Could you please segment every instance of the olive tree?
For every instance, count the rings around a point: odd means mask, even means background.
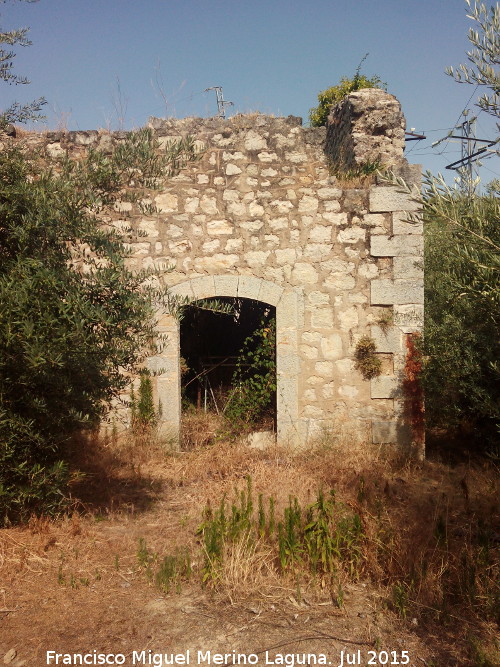
[[[68,477],[64,445],[76,430],[95,427],[113,398],[119,395],[147,351],[155,347],[155,312],[167,304],[168,296],[147,273],[132,273],[127,267],[122,235],[111,225],[102,225],[102,214],[125,192],[140,202],[146,190],[197,157],[191,138],[174,143],[162,154],[151,130],[139,130],[120,143],[111,155],[95,150],[79,161],[64,159],[49,165],[44,157],[16,145],[0,151],[0,522],[13,520],[35,511],[53,512],[61,505]]]
[[[29,28],[24,28],[7,31],[0,30],[0,80],[10,85],[23,85],[31,83],[26,77],[15,74],[13,66],[16,53],[11,47],[18,46],[29,46],[31,43],[27,36]],[[23,105],[16,102],[12,103],[8,108],[0,111],[0,130],[10,123],[23,123],[29,120],[36,120],[44,117],[39,113],[46,102],[45,98],[41,97],[27,104]],[[39,0],[21,0],[27,2],[35,2]],[[7,0],[0,0],[4,4]]]
[[[500,73],[498,69],[500,62],[500,6],[498,2],[489,8],[483,3],[479,3],[475,0],[465,0],[469,11],[467,15],[476,25],[469,30],[468,38],[473,48],[466,54],[470,65],[460,64],[457,68],[449,67],[446,72],[460,83],[467,83],[485,87],[490,90],[480,97],[477,103],[479,107],[496,117],[500,117]]]

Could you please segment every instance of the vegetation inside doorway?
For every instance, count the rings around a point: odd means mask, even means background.
[[[182,430],[182,446],[187,449],[210,443],[219,436],[233,438],[255,431],[276,431],[276,348],[275,307],[255,300],[235,297],[218,298],[218,302],[230,308],[230,314],[203,308],[202,302],[185,307],[181,321],[182,403],[183,407]]]

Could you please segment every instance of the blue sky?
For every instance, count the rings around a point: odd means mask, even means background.
[[[225,98],[234,102],[228,114],[257,111],[279,115],[299,115],[306,123],[309,108],[314,105],[319,91],[337,83],[342,75],[352,76],[365,53],[370,53],[361,70],[368,76],[378,75],[402,104],[408,126],[426,134],[427,140],[408,144],[408,160],[436,172],[460,157],[460,145],[451,141],[434,148],[430,145],[461,120],[461,112],[467,105],[474,110],[474,87],[456,83],[444,74],[445,67],[465,62],[468,29],[471,25],[462,0],[278,0],[42,0],[32,3],[9,0],[0,6],[0,30],[30,26],[31,48],[16,48],[15,71],[30,78],[32,85],[12,87],[1,83],[0,109],[14,100],[25,102],[42,95],[48,100],[46,121],[39,127],[77,129],[128,129],[144,125],[150,116],[208,116],[216,114],[215,92],[202,92],[209,86],[222,85]],[[478,117],[477,137],[496,137],[494,121],[483,112]],[[494,156],[485,162],[480,174],[485,182],[500,175],[500,160]]]

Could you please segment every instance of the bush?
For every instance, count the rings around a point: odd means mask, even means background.
[[[346,97],[349,93],[366,88],[387,88],[377,75],[369,78],[357,72],[353,78],[342,77],[339,84],[326,89],[318,94],[318,106],[310,109],[309,118],[311,126],[318,127],[326,125],[327,119],[331,109],[332,105],[336,104]]]
[[[34,511],[54,511],[63,503],[68,468],[63,464],[65,444],[75,431],[96,426],[111,400],[127,385],[126,373],[132,372],[153,343],[156,308],[165,296],[148,286],[146,274],[133,274],[126,268],[122,237],[112,228],[103,228],[96,215],[114,202],[123,188],[128,188],[133,177],[135,185],[145,185],[189,158],[190,142],[182,142],[172,147],[166,156],[159,157],[152,133],[146,130],[131,134],[112,157],[93,150],[77,163],[65,159],[50,169],[38,155],[13,147],[0,152],[0,522],[14,521]]]
[[[457,190],[450,189],[441,181],[428,178],[425,206],[425,297],[426,301],[424,379],[426,394],[426,414],[429,425],[448,429],[463,426],[472,427],[483,442],[494,440],[500,419],[499,366],[500,294],[499,265],[500,234],[498,224],[500,216],[500,203],[495,193],[471,197]]]

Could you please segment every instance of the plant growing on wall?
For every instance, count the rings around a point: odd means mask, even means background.
[[[354,76],[352,78],[346,77],[342,77],[339,84],[330,87],[322,91],[318,94],[318,105],[310,109],[309,114],[309,118],[311,126],[318,127],[326,125],[327,119],[332,105],[336,104],[352,92],[366,88],[375,88],[386,89],[386,86],[376,74],[370,78],[360,73],[361,66],[368,55],[367,53],[363,58],[358,66]]]
[[[233,386],[232,393],[224,412],[226,418],[235,430],[253,427],[267,418],[273,418],[276,390],[276,327],[274,318],[264,318],[256,331],[245,340],[239,355],[236,368],[232,382]]]
[[[355,359],[355,368],[360,371],[364,379],[368,380],[379,376],[381,372],[381,361],[376,352],[376,345],[374,340],[368,336],[364,336],[357,342],[354,355]]]

